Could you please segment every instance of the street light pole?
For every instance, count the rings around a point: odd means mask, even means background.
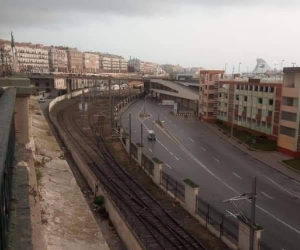
[[[129,162],[131,162],[131,112],[129,115]]]
[[[250,250],[254,250],[254,229],[255,225],[256,209],[256,177],[254,177],[252,182],[252,186],[251,203],[251,224],[250,241]]]

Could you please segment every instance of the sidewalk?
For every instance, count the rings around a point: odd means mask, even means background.
[[[88,250],[108,250],[109,248],[95,219],[79,187],[67,162],[63,159],[63,154],[55,138],[52,134],[47,122],[39,105],[35,99],[31,97],[30,104],[30,109],[32,117],[32,135],[31,147],[33,151],[34,159],[34,163],[38,187],[38,191],[37,202],[39,202],[41,209],[41,214],[42,232],[46,245],[45,249],[54,250],[79,250],[83,249]]]
[[[276,151],[271,152],[267,152],[257,151],[253,149],[252,149],[247,145],[243,143],[240,143],[238,139],[229,137],[228,135],[223,134],[222,130],[220,130],[220,128],[213,124],[204,123],[208,129],[209,129],[214,133],[223,139],[230,143],[237,148],[246,153],[255,159],[268,166],[282,173],[283,174],[300,182],[300,174],[295,171],[292,170],[286,166],[281,162],[284,160],[290,159],[292,158],[288,156]]]

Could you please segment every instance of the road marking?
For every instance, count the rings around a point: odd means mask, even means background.
[[[168,152],[173,156],[175,155],[171,152]]]
[[[206,150],[207,152],[207,149],[203,147],[201,147],[201,150],[205,152]]]
[[[213,159],[218,163],[220,163],[220,160],[216,158]]]
[[[263,176],[267,179],[280,189],[285,192],[289,194],[294,197],[296,197],[300,199],[300,195],[298,195],[295,193],[288,190],[276,182],[272,179],[266,176]]]
[[[275,199],[273,197],[264,192],[261,192],[261,194],[268,198],[272,200]]]
[[[151,152],[153,151],[149,148],[147,149]]]
[[[169,164],[165,164],[168,168],[172,169],[172,168]]]
[[[242,180],[242,177],[236,173],[234,172],[232,172],[233,175],[239,179]]]
[[[175,156],[174,156],[177,161],[181,160],[179,159],[181,158],[179,158]]]
[[[188,137],[188,138],[191,142],[195,142],[194,141],[192,138]]]
[[[291,180],[295,183],[298,184],[300,183],[296,180]]]
[[[85,127],[87,128],[81,128],[84,130],[90,130],[90,127]]]

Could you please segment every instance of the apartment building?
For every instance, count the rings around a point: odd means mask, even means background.
[[[279,150],[292,156],[300,157],[300,94],[300,67],[290,67],[288,68],[284,68],[283,73],[283,78],[282,99],[281,106],[280,123],[280,127],[278,140],[277,144]]]
[[[71,73],[76,73],[78,74],[83,73],[83,53],[79,51],[75,48],[69,48],[67,49],[68,67],[68,71]]]
[[[217,103],[218,87],[217,82],[223,77],[224,71],[222,70],[202,70],[200,71],[199,80],[199,102],[198,115],[200,119],[209,122],[213,122],[216,120],[217,114]]]
[[[234,80],[224,80],[218,81],[217,114],[217,119],[225,122],[230,125],[234,125],[236,127],[242,127],[259,133],[268,135],[270,138],[277,139],[279,132],[279,127],[280,109],[282,88],[282,84],[278,82],[270,82],[258,79],[238,79]]]
[[[132,59],[130,59],[128,63],[128,66],[132,72],[138,72],[144,74],[156,75],[161,71],[161,67],[157,64],[155,63],[142,61],[138,59],[134,58]]]
[[[120,60],[120,72],[125,73],[129,72],[128,71],[128,61],[126,59],[122,58]]]
[[[83,60],[84,72],[87,73],[99,73],[100,71],[100,59],[98,54],[94,53],[85,52],[84,54],[83,52]]]
[[[49,63],[48,48],[38,44],[39,45],[34,45],[30,43],[19,43],[14,47],[16,47],[17,59],[18,57],[19,70],[22,72],[41,73],[45,73],[49,72]]]
[[[50,71],[53,72],[68,72],[68,59],[67,52],[65,49],[61,48],[57,48],[52,46],[53,47],[50,47],[48,52],[49,56],[49,63]]]

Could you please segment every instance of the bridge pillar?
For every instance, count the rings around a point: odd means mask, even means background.
[[[153,179],[154,183],[157,183],[155,184],[160,185],[161,181],[161,175],[163,168],[163,163],[152,162],[154,163],[153,175]]]

